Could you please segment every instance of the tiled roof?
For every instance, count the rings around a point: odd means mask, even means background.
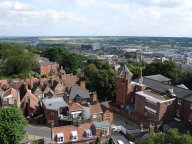
[[[126,75],[126,73],[128,73],[128,77],[132,78],[133,76],[133,75],[129,70],[126,65],[125,63],[124,66],[122,66],[119,72],[119,76],[121,77],[125,77]]]
[[[8,97],[6,96],[12,95],[13,97],[17,97],[17,90],[13,89],[14,88],[10,88],[3,93],[3,97]]]
[[[103,113],[102,109],[99,103],[97,103],[93,105],[88,106],[90,107],[90,114],[101,113]]]
[[[107,102],[102,102],[101,105],[102,111],[105,112],[110,108],[109,103],[109,101],[105,101]]]
[[[161,82],[169,81],[172,80],[160,74],[158,74],[156,75],[144,76],[145,77],[149,79],[155,80]]]
[[[72,111],[83,110],[82,106],[80,104],[73,102],[73,103],[69,105],[69,111]]]
[[[74,99],[77,95],[81,97],[82,98],[90,98],[90,95],[88,90],[81,89],[80,86],[75,85],[73,86],[72,86],[70,91],[69,98],[70,99]]]
[[[90,129],[92,131],[93,137],[90,138],[92,139],[96,139],[96,136],[95,138],[92,128],[93,130],[93,124],[91,123],[83,123],[85,124],[81,124],[81,126],[77,127],[79,126],[68,125],[70,126],[54,127],[53,130],[54,136],[57,140],[57,134],[59,133],[63,133],[64,137],[64,143],[67,143],[72,141],[71,136],[71,132],[74,131],[72,132],[76,131],[77,133],[78,140],[76,141],[79,141],[87,139],[84,134],[85,134],[85,130]],[[55,142],[57,142],[56,140]]]
[[[46,109],[53,110],[57,110],[62,107],[68,107],[68,104],[62,99],[64,98],[59,97],[58,98],[46,99],[45,99],[42,101],[44,105],[46,108]]]

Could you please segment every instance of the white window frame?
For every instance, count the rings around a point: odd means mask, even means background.
[[[102,131],[102,136],[108,136],[109,134],[109,128],[103,128]]]
[[[97,118],[97,114],[93,114],[92,116],[94,120],[95,119]]]

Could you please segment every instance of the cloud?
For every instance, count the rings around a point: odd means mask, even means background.
[[[12,10],[19,11],[28,10],[32,8],[30,5],[26,4],[16,1],[12,2],[13,1],[2,1],[4,2],[0,2],[0,9],[3,10]]]

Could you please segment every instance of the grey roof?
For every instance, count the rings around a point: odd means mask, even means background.
[[[180,84],[178,85],[175,86],[185,89],[189,89],[183,84]]]
[[[192,91],[185,89],[175,86],[166,84],[161,82],[146,78],[147,77],[143,77],[143,84],[151,88],[160,92],[165,92],[169,89],[173,89],[173,93],[177,96],[176,97],[182,98],[187,97],[190,95],[192,95]],[[133,81],[135,81],[135,82],[139,83],[139,79],[137,79]]]
[[[40,61],[37,63],[41,66],[54,64],[52,63],[54,62],[47,61]]]
[[[124,66],[122,66],[120,70],[118,75],[121,77],[125,77],[126,75],[126,73],[128,73],[128,77],[132,78],[133,76],[133,75],[129,70],[126,65],[125,63]]]
[[[109,101],[105,101],[107,102],[103,102],[101,103],[101,107],[103,111],[104,112],[105,112],[110,108],[109,103]]]
[[[45,99],[42,101],[44,105],[46,108],[46,109],[53,110],[57,110],[62,107],[68,107],[68,104],[62,99],[64,98],[58,97],[57,98],[47,99]]]
[[[77,95],[81,97],[82,98],[90,98],[90,95],[88,90],[81,89],[80,86],[74,85],[73,87],[72,85],[69,96],[70,99],[74,99]]]
[[[160,74],[155,74],[157,75],[143,76],[149,79],[151,79],[161,82],[169,81],[172,80]]]
[[[93,123],[95,126],[97,128],[110,127],[110,122],[108,121],[103,121],[99,122],[93,122]]]
[[[128,139],[121,133],[117,132],[112,132],[112,137],[114,142],[115,141],[116,144],[117,142],[117,140],[121,140],[124,144],[130,144]]]

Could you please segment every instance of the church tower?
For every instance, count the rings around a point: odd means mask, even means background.
[[[131,97],[130,92],[132,91],[132,87],[131,82],[133,75],[129,70],[125,64],[124,66],[122,66],[117,77],[116,82],[116,104],[121,106],[122,105],[127,105],[130,101],[131,103]]]

